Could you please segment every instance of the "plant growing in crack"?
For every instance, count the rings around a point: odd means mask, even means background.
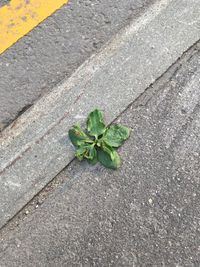
[[[126,127],[121,125],[115,124],[110,126],[106,126],[104,122],[103,114],[100,110],[96,109],[90,113],[87,119],[87,128],[84,132],[79,125],[74,125],[69,131],[69,137],[72,143],[75,147],[77,149],[75,155],[79,160],[87,159],[90,164],[96,164],[98,161],[107,168],[116,169],[120,166],[121,160],[119,155],[117,152],[117,148],[119,148],[130,135],[130,130]]]

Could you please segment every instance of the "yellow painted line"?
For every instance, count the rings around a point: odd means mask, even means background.
[[[10,3],[0,8],[0,54],[4,52],[8,48],[12,45],[18,40],[30,31],[41,22],[53,13],[58,9],[64,4],[68,3],[68,0],[11,0]]]

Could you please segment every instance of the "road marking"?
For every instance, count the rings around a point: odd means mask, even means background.
[[[0,8],[0,54],[2,53],[11,46],[18,40],[30,31],[35,27],[41,22],[53,13],[63,5],[69,1],[67,0],[11,0],[10,3]]]

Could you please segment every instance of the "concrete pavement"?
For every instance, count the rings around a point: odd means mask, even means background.
[[[130,138],[120,150],[123,161],[122,167],[116,171],[108,170],[100,166],[93,167],[75,160],[59,176],[63,182],[50,193],[46,200],[33,214],[29,214],[13,231],[5,227],[1,237],[0,249],[1,267],[26,267],[39,266],[43,267],[86,266],[114,266],[118,267],[141,266],[191,266],[200,267],[200,195],[199,190],[200,152],[200,45],[198,44],[184,55],[180,62],[171,68],[159,79],[118,118],[118,122],[132,128],[132,133]]]
[[[66,5],[24,37],[8,50],[4,54],[0,55],[0,131],[19,115],[32,105],[35,101],[46,93],[51,91],[53,87],[65,78],[70,76],[89,56],[100,49],[107,41],[134,18],[138,17],[149,5],[155,2],[155,0],[126,0],[122,1],[102,0],[72,0]],[[6,2],[1,0],[1,4]]]
[[[86,62],[68,79],[56,86],[52,92],[41,99],[0,135],[0,223],[2,227],[0,231],[0,267],[71,266],[143,266],[161,267],[200,266],[200,196],[199,192],[200,140],[200,22],[199,18],[200,8],[199,0],[183,1],[161,0],[151,7],[148,11],[118,34],[105,48]],[[85,162],[81,163],[74,159],[74,151],[67,138],[67,131],[77,120],[84,124],[87,113],[98,106],[105,112],[107,122],[116,121],[131,128],[131,137],[119,151],[123,161],[122,167],[116,171],[108,170],[99,165],[90,166]]]
[[[146,90],[148,86],[161,76],[182,54],[186,50],[200,38],[199,24],[200,20],[199,15],[200,5],[199,1],[188,2],[178,1],[162,0],[154,5],[136,21],[134,21],[114,38],[100,53],[93,57],[84,64],[68,79],[58,86],[48,95],[37,102],[32,109],[24,114],[12,125],[3,132],[0,143],[0,223],[1,227],[12,217],[36,194],[60,172],[74,158],[74,151],[67,137],[68,130],[77,121],[84,122],[86,115],[94,108],[99,107],[106,112],[108,123],[113,120],[133,101]]]

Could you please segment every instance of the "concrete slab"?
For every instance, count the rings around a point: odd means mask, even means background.
[[[133,129],[130,138],[120,150],[123,161],[122,167],[117,171],[107,170],[100,166],[91,167],[86,164],[75,161],[58,176],[63,176],[64,182],[34,214],[28,215],[24,222],[12,232],[6,230],[1,238],[0,249],[1,267],[64,266],[114,266],[118,267],[141,266],[200,266],[200,235],[199,231],[200,215],[200,176],[200,77],[200,46],[198,51],[181,66],[168,80],[159,80],[153,88],[157,87],[157,93],[148,95],[148,91],[126,110],[117,120]]]
[[[65,78],[70,76],[87,58],[105,44],[113,35],[130,22],[130,20],[138,16],[151,4],[156,0],[126,0],[122,1],[102,0],[70,0],[68,5],[66,5],[52,16],[46,20],[2,55],[0,55],[0,131],[14,119],[28,108],[40,97],[51,90],[55,85]],[[7,1],[0,0],[0,5]]]
[[[114,40],[97,55],[93,57],[79,68],[70,78],[54,89],[52,93],[43,98],[29,111],[20,117],[13,125],[3,132],[0,142],[0,226],[4,224],[15,214],[40,190],[64,168],[74,158],[74,150],[67,138],[68,129],[77,121],[84,122],[86,115],[94,108],[99,107],[106,112],[108,123],[113,120],[152,83],[178,58],[179,58],[186,49],[200,38],[199,24],[200,20],[199,14],[200,2],[196,0],[190,1],[178,1],[164,0],[159,2],[151,8],[145,14],[116,36]]]

